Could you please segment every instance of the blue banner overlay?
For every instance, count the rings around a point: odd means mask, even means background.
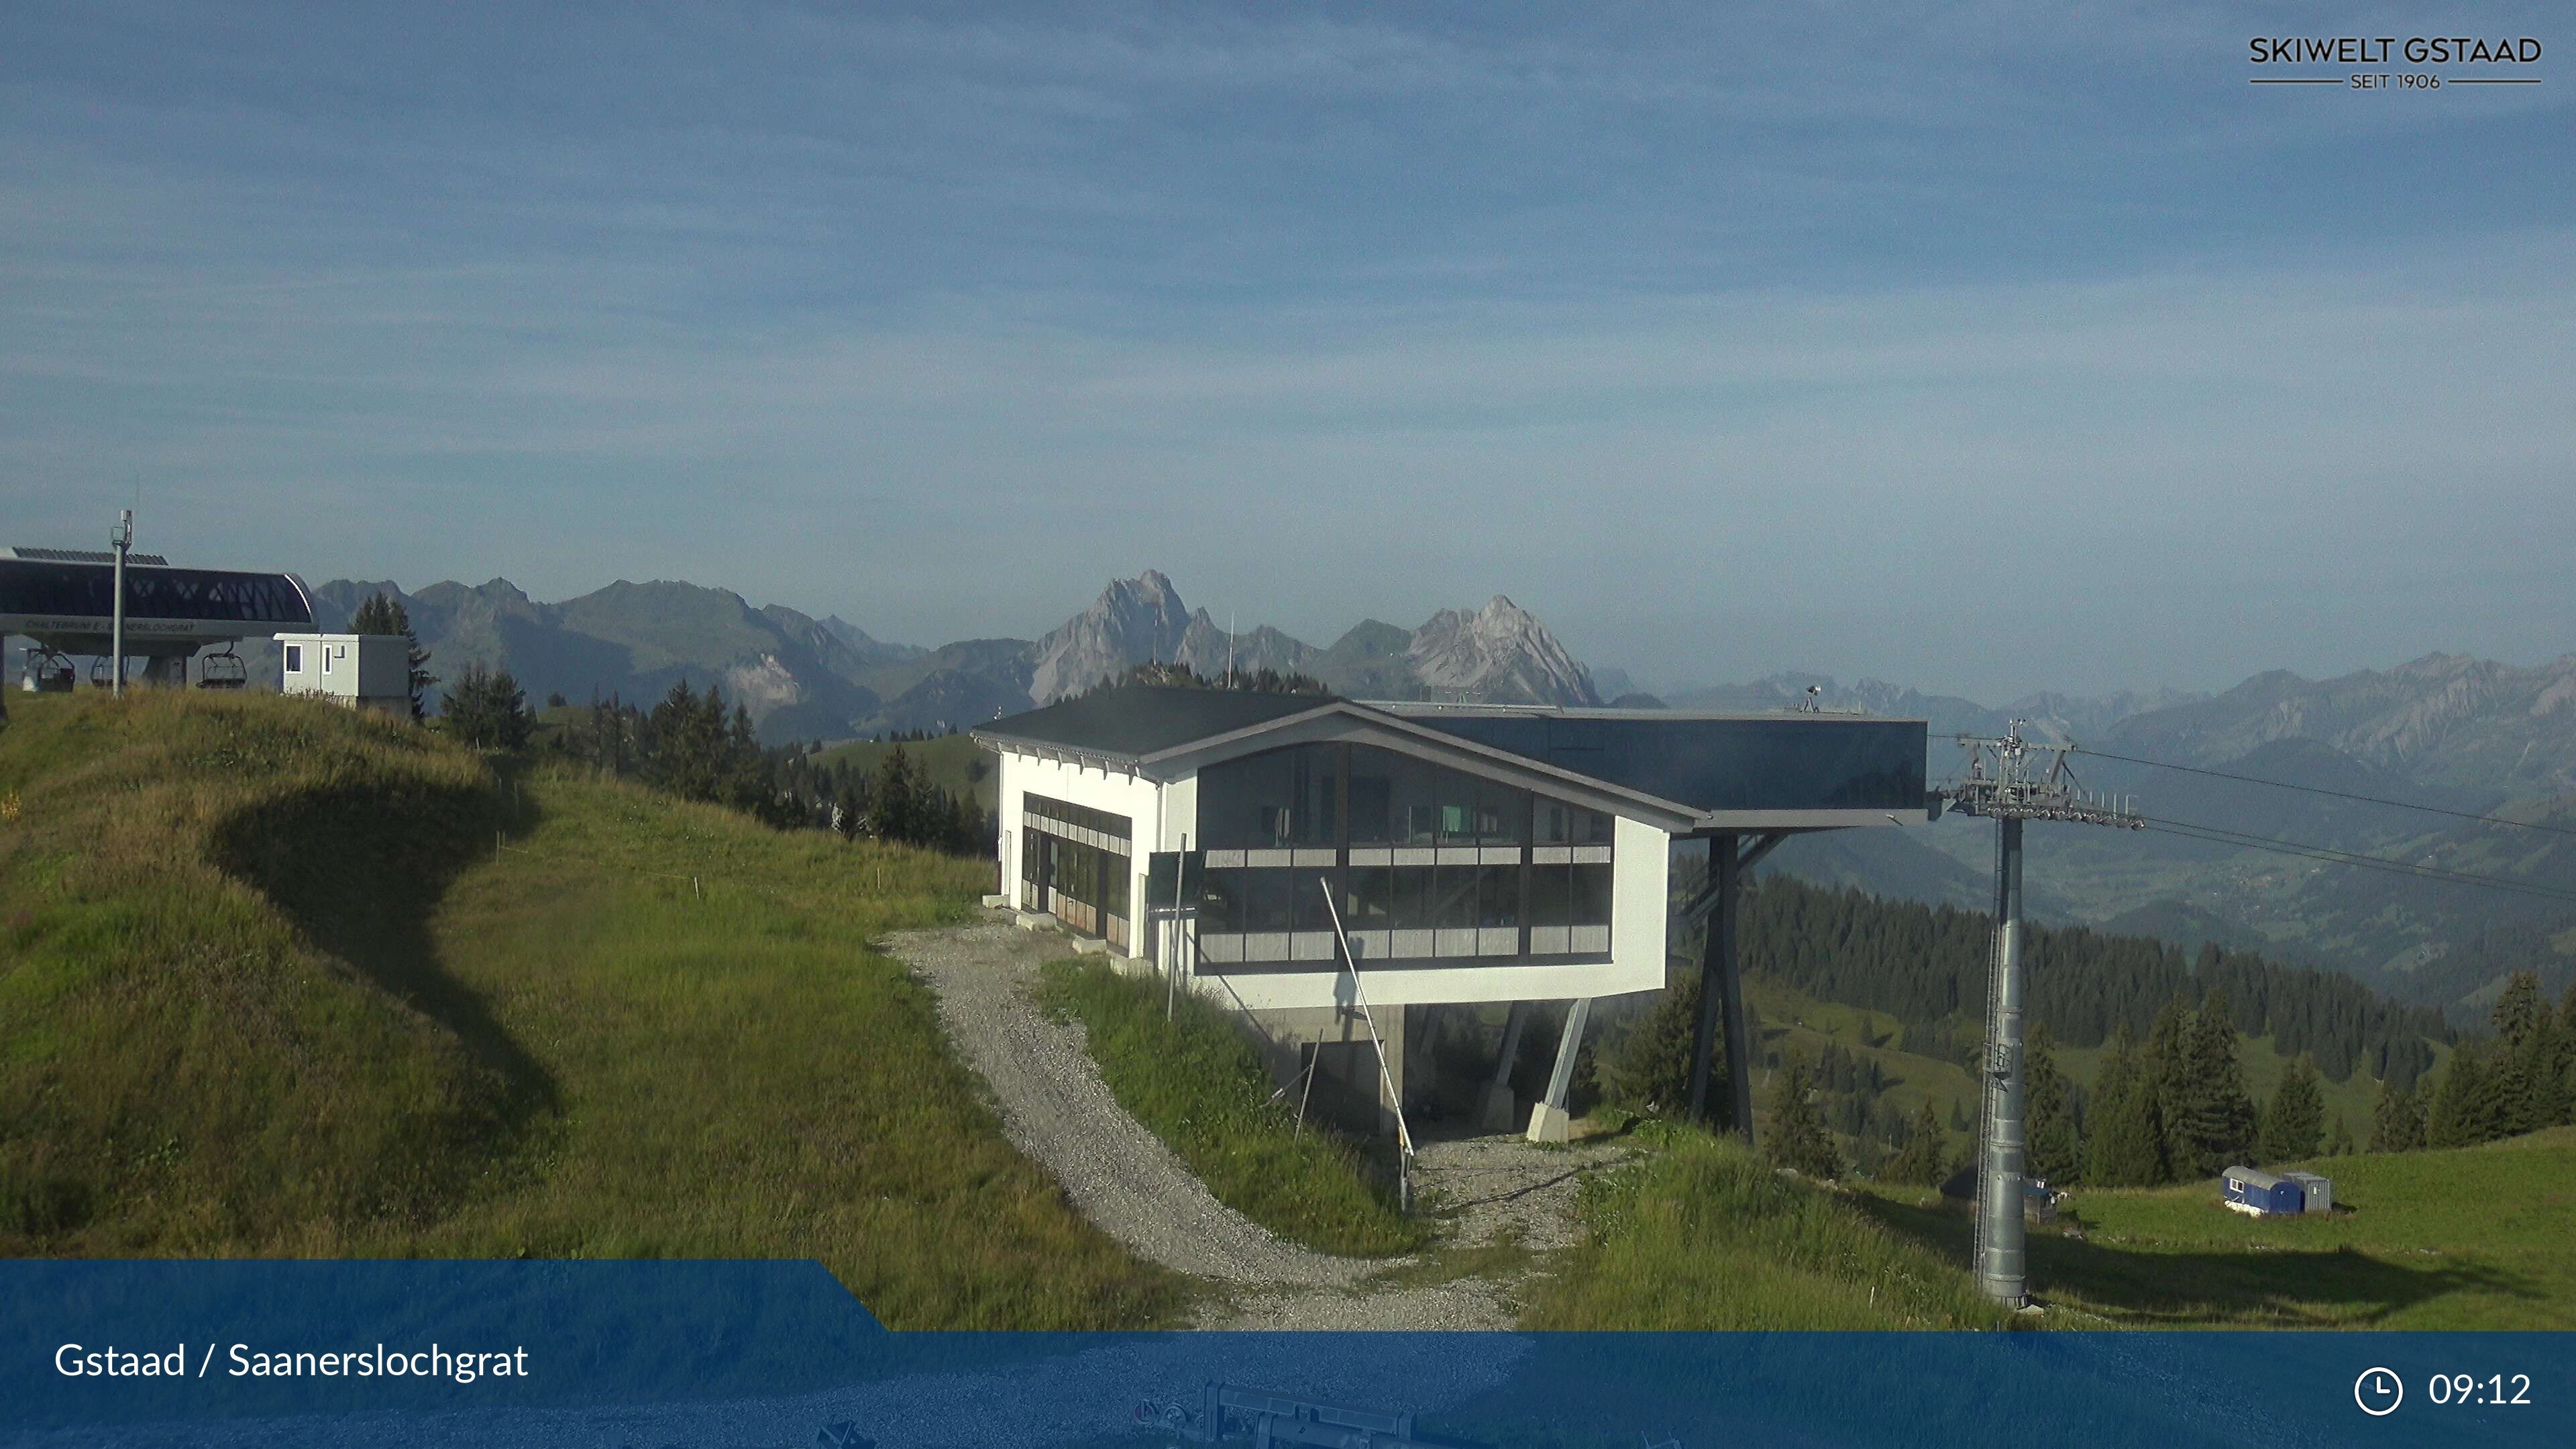
[[[154,1262],[0,1262],[0,1446],[253,1446],[537,1445],[637,1449],[707,1446],[981,1446],[1249,1444],[1266,1422],[1276,1442],[1535,1446],[1812,1446],[2565,1445],[2576,1442],[2576,1335],[2304,1333],[1728,1334],[899,1334],[886,1332],[819,1265],[794,1263]]]

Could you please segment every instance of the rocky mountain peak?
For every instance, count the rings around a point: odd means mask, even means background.
[[[1135,579],[1112,580],[1090,607],[1038,641],[1030,690],[1035,703],[1043,704],[1081,691],[1142,661],[1176,659],[1192,617],[1170,580],[1158,571],[1148,570]]]
[[[1600,702],[1587,672],[1540,621],[1499,593],[1475,614],[1443,609],[1415,631],[1406,657],[1426,694],[1494,702],[1596,705]]]

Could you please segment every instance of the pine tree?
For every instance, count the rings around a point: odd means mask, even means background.
[[[2242,1163],[2255,1152],[2258,1119],[2238,1056],[2239,1036],[2224,990],[2213,986],[2190,1022],[2182,1072],[2174,1093],[2180,1111],[2166,1124],[2173,1143],[2171,1166],[2179,1179],[2213,1176],[2227,1166]]]
[[[462,742],[480,749],[515,751],[526,747],[534,722],[526,707],[523,693],[509,672],[488,670],[479,663],[468,663],[444,702],[443,714],[448,732]]]
[[[2333,1115],[2333,1124],[2325,1154],[2330,1157],[2346,1157],[2356,1153],[2356,1144],[2341,1112]]]
[[[2261,1122],[2259,1160],[2268,1163],[2283,1163],[2315,1156],[2323,1133],[2324,1105],[2318,1076],[2307,1056],[2301,1056],[2290,1063]]]
[[[1882,1166],[1878,1175],[1884,1181],[1924,1187],[1938,1187],[1946,1176],[1948,1169],[1948,1137],[1928,1096],[1912,1120],[1899,1151]]]
[[[2451,1062],[2433,1090],[2431,1103],[2426,1112],[2425,1138],[2428,1145],[2437,1148],[2472,1146],[2503,1135],[2494,1075],[2477,1050],[2465,1044],[2454,1052]]]
[[[2374,1114],[2371,1150],[2378,1153],[2406,1152],[2421,1149],[2426,1143],[2426,1126],[2422,1104],[2412,1088],[2384,1082]]]
[[[2086,1161],[2086,1180],[2100,1186],[2147,1186],[2172,1180],[2166,1150],[2160,1084],[2151,1064],[2136,1047],[2124,1021],[2116,1029],[2097,1084],[2094,1125]]]
[[[2055,1184],[2075,1181],[2082,1167],[2082,1147],[2074,1111],[2071,1085],[2056,1064],[2054,1038],[2044,1022],[2033,1024],[2025,1048],[2026,1172],[2030,1177]]]
[[[406,640],[407,676],[411,715],[416,722],[426,718],[425,698],[427,689],[441,681],[425,669],[431,653],[422,649],[404,605],[380,590],[358,606],[351,619],[351,633],[365,635],[398,635]]]
[[[2141,1089],[2154,1095],[2156,1119],[2165,1138],[2158,1146],[2158,1159],[2170,1166],[2192,1159],[2191,1147],[2179,1135],[2187,1104],[2191,1016],[2187,999],[2178,991],[2156,1015],[2137,1060]]]
[[[875,833],[879,839],[904,843],[919,843],[922,839],[924,798],[920,782],[905,749],[898,743],[882,761],[874,794],[875,810]]]
[[[1698,971],[1687,967],[1669,972],[1667,989],[1653,1006],[1640,1016],[1601,1066],[1602,1086],[1614,1100],[1641,1109],[1679,1117],[1686,1107],[1688,1077],[1701,992]],[[1731,1106],[1721,1105],[1730,1094],[1722,1032],[1712,1052],[1711,1121],[1732,1121]]]
[[[1815,1089],[1814,1076],[1802,1052],[1791,1049],[1775,1077],[1771,1107],[1763,1136],[1762,1151],[1776,1164],[1823,1180],[1839,1177],[1844,1170],[1839,1153],[1810,1099]]]

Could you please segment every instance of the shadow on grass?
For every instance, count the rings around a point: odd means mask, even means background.
[[[2031,1290],[2044,1301],[2054,1295],[2072,1297],[2122,1324],[2143,1327],[2242,1326],[2367,1327],[2397,1312],[2452,1293],[2477,1292],[2536,1299],[2546,1296],[2540,1285],[2522,1275],[2480,1264],[2437,1263],[2413,1267],[2349,1247],[2241,1251],[2199,1249],[2145,1250],[2065,1236],[2053,1230],[2034,1230],[2026,1242]],[[1972,1221],[1960,1207],[1924,1207],[1861,1194],[1857,1202],[1871,1217],[1965,1265],[1972,1247]]]
[[[495,1020],[485,999],[446,971],[438,956],[430,923],[448,888],[469,864],[492,857],[497,841],[524,836],[537,823],[538,812],[504,776],[494,789],[442,789],[408,781],[374,781],[302,791],[267,801],[224,822],[213,834],[212,851],[216,866],[263,891],[322,951],[454,1033],[473,1058],[499,1075],[500,1090],[492,1105],[501,1127],[512,1130],[559,1105],[556,1080]]]

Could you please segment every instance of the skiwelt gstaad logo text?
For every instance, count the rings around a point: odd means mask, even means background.
[[[2249,63],[2257,70],[2248,83],[2259,85],[2330,86],[2346,90],[2431,92],[2458,87],[2540,85],[2543,41],[2527,36],[2256,36],[2249,41]]]

